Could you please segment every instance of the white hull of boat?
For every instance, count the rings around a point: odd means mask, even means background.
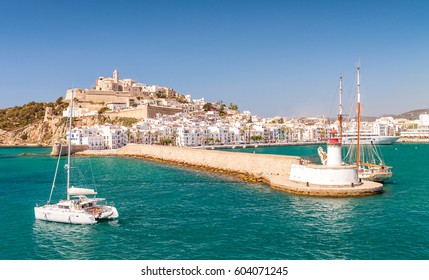
[[[368,175],[364,174],[359,176],[359,177],[364,180],[377,182],[382,183],[391,178],[392,174],[374,174]]]
[[[359,178],[363,179],[364,180],[378,182],[382,183],[388,180],[392,177],[392,172],[384,172],[376,171],[372,173],[368,172],[359,173]]]
[[[100,209],[91,213],[87,211],[74,209],[61,209],[53,205],[46,205],[42,206],[37,206],[34,208],[35,214],[36,219],[41,220],[53,222],[75,224],[94,224],[101,220],[117,219],[119,216],[118,212],[116,208],[112,206],[104,206]]]
[[[360,140],[360,144],[367,145],[367,144],[384,145],[390,145],[397,141],[400,137],[394,136],[366,136],[368,137],[361,136]],[[357,136],[343,136],[342,141],[343,144],[348,145],[356,145],[357,143]]]
[[[34,207],[36,219],[41,220],[53,222],[65,223],[74,224],[94,224],[98,222],[93,215],[86,212],[82,210],[78,210],[60,209],[52,205],[44,205],[46,206]]]

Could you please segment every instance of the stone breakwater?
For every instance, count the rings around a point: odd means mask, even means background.
[[[383,192],[382,185],[378,183],[364,181],[360,186],[334,186],[307,184],[289,180],[289,177],[292,164],[300,164],[301,158],[296,156],[290,156],[244,153],[220,151],[153,145],[130,144],[117,150],[100,150],[102,151],[89,150],[77,153],[80,155],[89,156],[113,156],[136,157],[192,167],[205,170],[230,174],[239,176],[248,181],[261,181],[269,184],[272,188],[292,193],[306,195],[339,197],[348,196],[358,196],[371,195]]]
[[[53,147],[52,145],[52,150],[50,154],[52,156],[58,156],[61,152],[61,156],[67,155],[68,153],[68,148],[67,144],[54,143]],[[88,150],[88,145],[72,145],[71,144],[70,149],[71,154],[72,154],[83,151]]]

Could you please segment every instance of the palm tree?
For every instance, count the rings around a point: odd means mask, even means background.
[[[159,144],[160,140],[159,139],[159,135],[160,135],[159,131],[155,131],[154,135],[156,139],[155,143],[158,144]]]
[[[175,129],[172,134],[173,144],[175,147],[176,145],[176,139],[178,135],[178,133]]]
[[[246,136],[247,136],[246,143],[250,143],[251,131],[251,126],[253,125],[249,124],[247,125],[246,125],[248,129],[248,132]],[[251,116],[250,118],[250,123],[251,121]]]
[[[282,135],[279,135],[279,139],[277,140],[283,140],[283,142],[286,138],[286,135],[285,135],[287,132],[287,128],[285,126],[281,126],[280,129],[280,134]]]
[[[128,138],[128,142],[130,143],[134,143],[130,140],[132,139],[131,134],[131,133],[130,129],[127,129],[125,133],[126,134]]]
[[[140,131],[138,129],[134,134],[136,143],[140,144],[142,142],[141,135]]]
[[[149,145],[153,144],[152,143],[152,136],[151,138],[152,134],[150,129],[149,129],[147,134],[148,134]]]
[[[288,127],[287,128],[287,134],[286,138],[287,142],[290,142],[291,137],[293,129],[292,131],[292,128]]]
[[[245,142],[245,140],[243,136],[245,136],[245,127],[240,127],[240,140]]]

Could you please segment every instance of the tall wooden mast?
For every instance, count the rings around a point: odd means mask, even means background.
[[[342,75],[340,72],[340,80],[339,97],[339,114],[338,118],[339,122],[339,127],[340,141],[340,145],[342,145],[342,135],[343,131],[342,130],[343,126],[342,124],[343,120],[342,111]]]
[[[356,164],[359,169],[360,157],[360,140],[361,112],[361,108],[360,101],[361,103],[360,88],[360,65],[358,65],[357,70],[357,117],[358,125],[357,129],[358,129],[357,139],[356,158]]]

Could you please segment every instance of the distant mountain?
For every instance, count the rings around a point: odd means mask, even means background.
[[[419,115],[426,113],[429,113],[429,108],[425,108],[427,109],[421,109],[413,110],[405,113],[399,114],[401,115],[396,116],[396,118],[403,118],[411,120],[414,120],[419,119]]]
[[[372,122],[379,118],[384,117],[389,117],[406,119],[411,120],[415,120],[419,119],[419,115],[426,113],[428,113],[429,115],[429,108],[425,108],[427,109],[418,109],[410,111],[397,115],[392,114],[388,114],[377,116],[363,116],[361,117],[362,121]]]

